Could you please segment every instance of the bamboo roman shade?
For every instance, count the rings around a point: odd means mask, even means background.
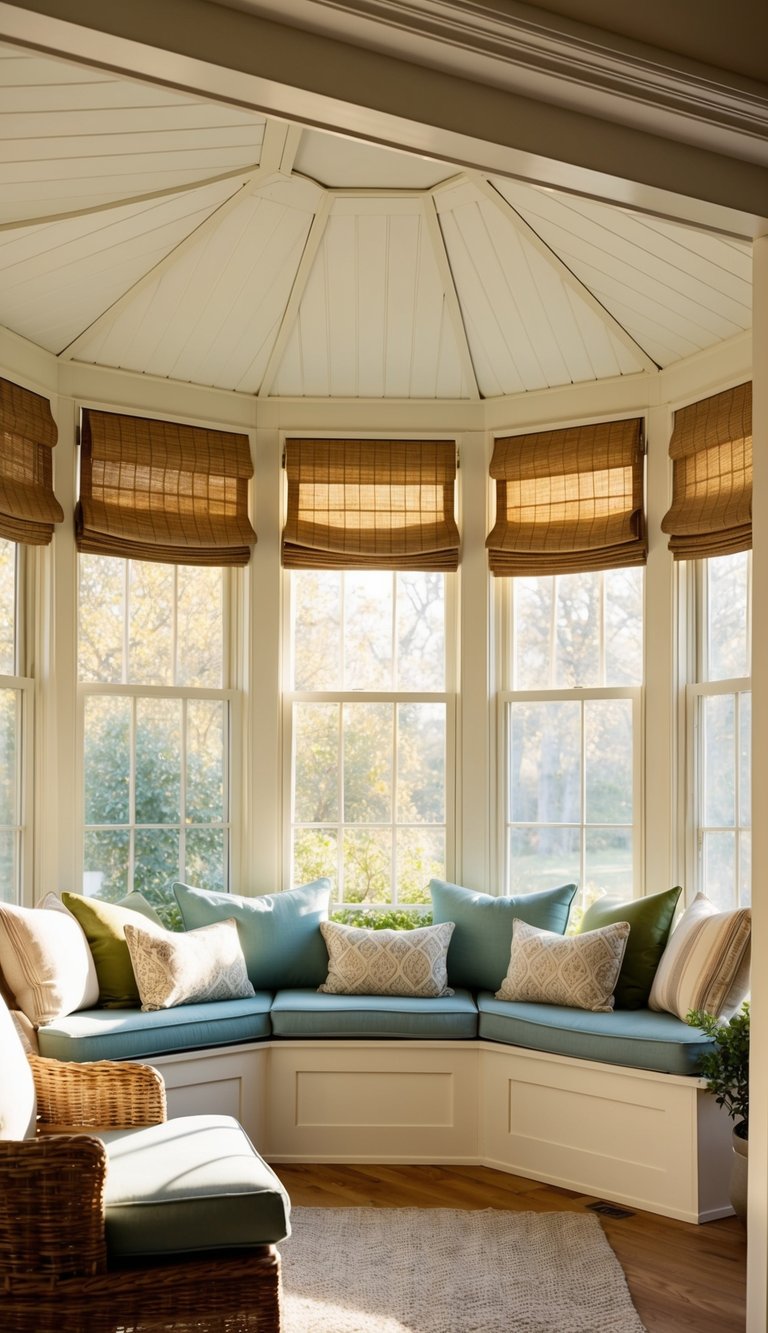
[[[53,493],[52,450],[57,441],[57,431],[48,400],[33,392],[0,378],[0,536],[14,541],[32,545],[46,545],[51,542],[54,524],[63,521],[63,511]]]
[[[343,568],[456,570],[459,559],[459,535],[454,516],[456,453],[454,441],[392,440],[324,440],[288,439],[285,460],[288,484],[287,515],[282,544],[283,565],[290,568]]]
[[[673,463],[673,492],[671,506],[660,526],[670,536],[669,547],[676,559],[700,558],[736,552],[750,548],[752,543],[752,384],[748,382],[688,406],[675,413],[669,453]]]
[[[201,427],[85,409],[83,415],[79,502],[76,517],[77,547],[84,552],[180,564],[231,566],[247,564],[256,537],[247,516],[248,480],[253,474],[248,437]]]
[[[496,481],[496,522],[487,539],[490,569],[494,575],[546,575],[645,564],[647,551],[643,510],[644,490],[644,460],[641,418],[567,428],[496,440],[489,473]]]

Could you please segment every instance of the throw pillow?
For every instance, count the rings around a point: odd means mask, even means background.
[[[303,886],[266,896],[246,897],[228,893],[209,891],[179,883],[172,885],[186,931],[230,918],[236,920],[250,981],[257,990],[276,990],[280,988],[317,988],[325,978],[328,965],[327,951],[320,930],[321,921],[327,919],[331,885],[329,879],[319,879]]]
[[[377,930],[354,927],[326,921],[320,927],[328,952],[328,974],[325,982],[318,987],[319,991],[331,994],[391,995],[430,998],[454,994],[447,984],[447,952],[454,926],[449,923],[403,931],[387,929]]]
[[[98,982],[87,941],[80,926],[56,899],[56,907],[25,908],[9,904],[0,904],[0,967],[20,1009],[36,1027],[63,1017],[79,1009],[91,1007],[98,1003]]]
[[[235,921],[231,919],[185,933],[165,931],[161,933],[142,925],[126,924],[124,930],[143,1011],[165,1009],[183,1004],[235,999],[253,996],[255,991],[248,978],[243,954]]]
[[[115,905],[133,910],[156,925],[164,929],[164,923],[154,908],[144,896],[139,891],[134,891],[117,900]]]
[[[608,1013],[614,1006],[614,991],[630,930],[629,923],[620,921],[582,935],[565,937],[534,927],[516,918],[514,925],[509,966],[496,998],[502,1000],[543,1003]]]
[[[670,1012],[683,1020],[692,1009],[728,1019],[738,1009],[749,988],[751,912],[748,907],[721,912],[700,892],[684,913],[671,936],[658,968],[649,999],[650,1009]]]
[[[627,921],[631,927],[620,972],[615,989],[615,1008],[620,1009],[633,1009],[646,1008],[656,971],[668,939],[675,911],[682,889],[678,885],[668,891],[623,903],[607,896],[592,904],[584,914],[578,933],[585,933],[619,921]]]
[[[518,918],[540,928],[559,934],[565,933],[571,904],[576,892],[574,884],[512,897],[497,897],[433,878],[430,883],[434,923],[453,921],[456,926],[448,952],[448,978],[450,986],[497,991],[505,974],[509,961],[514,918]]]
[[[161,930],[134,911],[102,900],[64,891],[61,896],[65,906],[82,926],[94,961],[99,984],[99,1001],[105,1008],[131,1008],[139,1006],[140,999],[124,931],[126,924],[144,923],[149,930],[157,931]]]

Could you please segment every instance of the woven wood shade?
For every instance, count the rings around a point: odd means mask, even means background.
[[[669,548],[676,559],[701,558],[746,550],[752,546],[752,386],[749,382],[688,406],[675,413],[669,453],[673,463],[673,501],[661,524],[662,530],[670,535]]]
[[[79,551],[169,563],[216,566],[246,565],[256,536],[247,517],[248,481],[253,472],[247,436],[170,422],[85,410],[83,416],[79,503],[76,514],[77,544]]]
[[[0,536],[14,541],[32,545],[46,545],[51,542],[54,524],[63,521],[63,510],[53,494],[52,450],[57,441],[57,431],[48,400],[33,392],[0,378]]]
[[[496,481],[496,522],[486,541],[491,572],[496,575],[547,575],[645,564],[647,551],[643,511],[644,475],[641,419],[631,419],[496,440],[489,473]]]
[[[456,570],[459,560],[459,535],[454,516],[455,450],[454,441],[386,440],[317,440],[293,439],[286,442],[286,468],[288,483],[287,518],[283,533],[282,564],[290,568],[356,568],[446,571]]]

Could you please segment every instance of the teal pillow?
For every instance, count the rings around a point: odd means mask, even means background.
[[[448,982],[449,986],[497,991],[507,972],[510,960],[513,924],[516,917],[531,925],[564,935],[576,888],[575,884],[513,897],[495,897],[433,878],[430,883],[434,924],[453,921],[455,926],[447,957]]]
[[[668,891],[622,903],[614,898],[602,898],[589,907],[583,917],[578,933],[583,933],[620,921],[629,922],[630,930],[622,965],[614,992],[616,1009],[638,1009],[647,1007],[651,988],[656,971],[669,936],[675,911],[682,889],[677,886]]]
[[[320,929],[320,922],[327,920],[331,886],[329,879],[322,878],[300,887],[270,895],[246,897],[228,893],[209,891],[179,883],[172,885],[186,931],[230,918],[236,921],[250,981],[257,991],[293,987],[316,988],[325,981],[328,970],[328,954]]]
[[[157,925],[164,928],[164,923],[156,911],[146,898],[139,891],[133,891],[116,901],[115,905],[132,910],[140,914]]]

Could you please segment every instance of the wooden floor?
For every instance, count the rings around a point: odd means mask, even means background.
[[[624,1269],[633,1300],[648,1333],[744,1333],[746,1237],[743,1225],[735,1217],[697,1226],[638,1212],[619,1220],[600,1215],[603,1228]],[[276,1168],[295,1206],[498,1208],[523,1211],[582,1210],[594,1199],[483,1167],[396,1166],[368,1165],[344,1166],[276,1164]]]

